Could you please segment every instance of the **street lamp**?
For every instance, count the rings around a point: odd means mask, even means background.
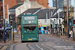
[[[68,15],[69,17],[68,13],[68,9],[69,3],[68,5],[69,1],[67,0],[67,35],[69,39],[69,22],[68,19],[69,21]]]
[[[4,0],[3,1],[3,15],[4,27],[4,31],[3,36],[5,39],[5,9],[4,5],[5,7]]]

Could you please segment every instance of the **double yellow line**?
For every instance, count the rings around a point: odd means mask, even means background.
[[[7,46],[5,46],[1,49],[3,50],[6,50]]]

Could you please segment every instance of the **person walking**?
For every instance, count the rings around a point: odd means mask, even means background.
[[[72,28],[69,34],[70,34],[70,39],[73,40],[73,31]]]
[[[5,29],[4,39],[4,43],[6,43],[7,35],[7,31]]]

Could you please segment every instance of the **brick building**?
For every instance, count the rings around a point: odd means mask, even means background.
[[[4,0],[5,6],[4,4],[5,8],[5,18],[7,18],[7,5],[9,5],[9,9],[10,8],[17,4],[16,0]],[[0,1],[0,28],[3,27],[3,4],[2,3],[4,2]],[[13,5],[13,3],[14,3],[14,4]]]
[[[3,19],[3,12],[2,1],[0,1],[0,29],[3,25],[3,21],[2,23]]]
[[[9,5],[9,9],[18,3],[17,2],[16,0],[5,0],[5,18],[7,18],[7,3]],[[13,5],[13,3],[14,3],[14,4]]]
[[[37,1],[38,3],[39,4],[47,8],[49,8],[48,5],[48,0],[29,0],[32,1]]]
[[[39,4],[47,8],[50,8],[48,7],[48,0],[29,0],[29,1],[37,1],[38,3]],[[20,3],[21,2],[22,3],[24,0],[17,0],[17,3]],[[26,1],[26,0],[25,1]]]
[[[38,3],[47,8],[49,8],[48,5],[48,0],[37,0]]]

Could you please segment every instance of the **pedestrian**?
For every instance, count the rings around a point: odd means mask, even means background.
[[[48,28],[48,34],[50,34],[50,28]]]
[[[6,43],[7,35],[7,31],[5,29],[4,39],[4,43]]]
[[[72,41],[73,39],[72,40],[73,37],[73,31],[72,28],[69,34]]]
[[[54,28],[54,36],[56,34],[56,30]]]

